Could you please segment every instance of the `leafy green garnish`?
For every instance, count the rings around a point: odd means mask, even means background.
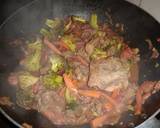
[[[76,97],[75,97],[72,95],[71,94],[69,90],[70,89],[66,89],[65,94],[65,99],[66,101],[68,110],[69,109],[73,109],[71,110],[75,109],[76,105],[77,107]]]
[[[97,16],[96,14],[92,14],[90,20],[90,24],[94,29],[98,29],[98,25]]]
[[[106,58],[107,57],[107,53],[101,49],[99,48],[95,48],[91,56],[92,59],[97,59]]]
[[[48,74],[50,75],[46,75],[42,77],[42,81],[44,86],[47,88],[51,89],[55,89],[62,86],[63,82],[63,80],[62,76],[54,74]]]
[[[51,31],[50,31],[46,29],[42,28],[40,31],[41,34],[45,37],[51,38],[52,34]]]
[[[62,40],[63,40],[64,43],[68,46],[71,51],[75,52],[76,48],[76,45],[73,37],[71,36],[63,36]]]
[[[40,39],[37,39],[36,42],[32,43],[29,43],[28,45],[28,49],[29,53],[25,59],[24,62],[24,67],[29,71],[35,71],[39,70],[41,66],[40,63],[41,54],[42,44]]]
[[[47,19],[45,23],[46,26],[40,30],[40,32],[44,37],[48,37],[48,38],[53,40],[57,39],[58,35],[62,35],[63,33],[63,23],[60,19],[56,18],[54,19]]]
[[[56,28],[60,26],[61,24],[61,20],[57,18],[53,19],[54,20],[50,19],[47,19],[45,23],[48,27],[54,29],[52,28]]]
[[[18,79],[20,88],[24,89],[33,85],[39,80],[39,78],[32,75],[28,72],[20,72],[18,76]]]
[[[63,68],[64,67],[64,63],[63,59],[59,56],[53,56],[51,57],[50,58],[51,66],[51,70],[55,72],[56,72]]]
[[[86,20],[79,16],[74,16],[72,17],[74,21],[78,21],[82,23],[86,23]]]

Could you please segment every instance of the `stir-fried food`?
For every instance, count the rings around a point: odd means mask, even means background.
[[[140,114],[143,110],[142,106],[146,99],[154,92],[160,90],[160,85],[158,81],[145,81],[139,88],[138,83],[139,68],[138,64],[140,59],[139,56],[138,49],[129,47],[122,38],[111,29],[109,25],[105,24],[99,24],[97,15],[93,13],[89,21],[77,16],[71,16],[63,20],[57,19],[46,19],[46,27],[42,28],[40,32],[41,34],[35,41],[26,43],[24,57],[21,61],[19,70],[11,74],[8,79],[11,85],[14,85],[17,89],[16,96],[18,105],[26,109],[34,109],[40,112],[56,125],[79,125],[90,122],[92,127],[94,128],[102,126],[106,124],[116,124],[124,111],[130,110],[134,110],[133,103],[136,99],[135,110],[135,114]]]

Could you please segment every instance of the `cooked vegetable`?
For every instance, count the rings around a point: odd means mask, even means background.
[[[96,14],[92,14],[91,17],[90,21],[90,25],[95,29],[98,29],[98,25],[97,16]]]
[[[59,56],[52,56],[51,58],[50,56],[51,70],[55,72],[56,72],[63,68],[64,67],[64,63],[63,59]]]
[[[59,27],[61,24],[61,20],[57,18],[53,19],[55,20],[47,19],[45,23],[48,27],[53,29]]]
[[[86,23],[86,20],[81,17],[77,16],[73,16],[73,20],[76,21],[78,21],[82,23]]]
[[[138,90],[136,94],[136,102],[135,111],[135,115],[137,115],[141,113],[142,109],[142,101],[141,90]]]
[[[92,54],[91,57],[93,59],[99,59],[106,58],[107,57],[107,53],[101,49],[99,48],[95,48],[95,49]]]
[[[42,77],[42,81],[44,86],[47,88],[52,89],[56,89],[62,86],[63,82],[63,78],[59,75],[53,74],[48,74],[50,75],[46,75]]]
[[[30,43],[27,45],[28,47],[29,54],[27,55],[24,61],[24,67],[29,71],[38,71],[40,68],[41,67],[40,62],[41,55],[42,45],[41,39],[38,38],[36,41],[37,42],[31,43]]]
[[[78,55],[74,56],[71,57],[72,61],[76,61],[81,63],[82,65],[87,66],[89,65],[87,61],[85,59]]]
[[[65,74],[63,74],[64,81],[66,86],[70,89],[76,91],[77,91],[77,88],[73,81],[70,77],[69,75]]]
[[[63,42],[68,46],[71,51],[75,52],[76,48],[76,45],[73,37],[71,36],[64,36],[62,39]]]
[[[114,99],[106,94],[100,91],[94,90],[78,90],[78,93],[81,95],[89,97],[98,98],[103,97],[107,99],[113,106],[114,104],[114,107],[116,107],[116,103]]]
[[[28,72],[20,72],[18,75],[18,83],[21,89],[24,89],[34,85],[39,79],[39,78],[32,75]]]
[[[62,56],[62,54],[56,47],[55,45],[54,47],[54,44],[50,42],[47,38],[44,38],[44,45],[45,43],[48,47],[50,49],[55,53]]]
[[[44,37],[51,38],[52,34],[49,30],[42,28],[40,31],[40,32]]]
[[[69,16],[67,24],[64,26],[64,30],[65,32],[68,31],[72,24],[72,18],[70,17]]]
[[[100,98],[100,96],[103,96],[103,93],[99,91],[93,90],[78,90],[79,94],[85,96],[96,98]]]
[[[65,99],[67,104],[67,108],[70,109],[74,109],[77,105],[76,101],[76,97],[75,97],[71,94],[70,90],[66,88],[65,93]]]

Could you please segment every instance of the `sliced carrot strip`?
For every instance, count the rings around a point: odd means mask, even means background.
[[[105,98],[113,105],[114,105],[115,108],[117,105],[116,101],[110,96],[109,96],[106,94],[104,94]]]
[[[70,48],[66,45],[68,44],[65,44],[62,40],[59,42],[59,46],[62,48],[64,48],[68,50]]]
[[[89,65],[87,61],[85,59],[78,55],[79,56],[76,56],[78,61],[85,66],[88,66]]]
[[[112,96],[111,97],[113,98],[117,98],[119,96],[120,90],[118,89],[116,89],[112,91]]]
[[[138,89],[136,95],[136,100],[135,111],[135,115],[137,115],[141,114],[142,108],[142,102],[143,102],[141,89]]]
[[[99,91],[93,90],[78,90],[79,94],[85,96],[89,97],[98,98],[103,95],[103,93]]]
[[[69,75],[65,74],[63,74],[64,81],[66,86],[70,89],[76,91],[77,89],[77,88],[73,81],[70,77]]]
[[[111,103],[107,102],[108,103],[104,104],[104,108],[108,110],[109,111],[113,109],[113,105]]]
[[[96,98],[99,98],[100,96],[104,96],[110,103],[116,107],[117,104],[116,103],[114,99],[103,92],[95,90],[78,90],[79,94],[85,96]]]
[[[54,52],[57,54],[62,56],[62,54],[56,47],[55,45],[54,47],[54,44],[50,42],[47,38],[44,38],[44,45],[45,43],[48,47],[49,48]]]

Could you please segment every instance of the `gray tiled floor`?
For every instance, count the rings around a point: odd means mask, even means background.
[[[154,19],[157,19],[160,23],[160,0],[126,0],[128,1],[138,6],[139,6],[145,10],[149,13],[154,17],[156,18]]]

